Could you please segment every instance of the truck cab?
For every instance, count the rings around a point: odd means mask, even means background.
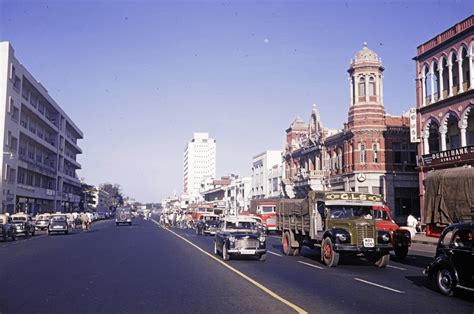
[[[256,215],[261,218],[263,223],[265,224],[267,232],[268,231],[276,231],[277,229],[277,224],[276,203],[273,203],[267,202],[265,203],[261,203],[257,206],[257,210]]]

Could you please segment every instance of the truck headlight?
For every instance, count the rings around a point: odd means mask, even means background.
[[[346,242],[349,238],[349,236],[343,233],[340,233],[336,234],[337,239],[341,242]]]
[[[388,242],[390,240],[390,236],[386,233],[382,235],[382,239],[384,242]]]

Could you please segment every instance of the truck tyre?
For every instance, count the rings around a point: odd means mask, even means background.
[[[321,248],[321,257],[325,265],[329,267],[335,267],[338,265],[339,259],[339,253],[335,251],[334,252],[334,247],[332,243],[332,241],[330,237],[326,237],[323,241]]]
[[[266,261],[266,253],[264,253],[259,256],[259,261],[263,262]]]
[[[222,249],[222,257],[224,261],[228,261],[230,258],[230,257],[227,251],[226,245],[224,242]]]
[[[408,254],[408,247],[404,246],[406,247],[399,247],[395,248],[395,254],[398,259],[405,259]]]
[[[455,281],[455,277],[452,271],[447,268],[442,268],[437,271],[436,278],[436,284],[439,290],[443,295],[447,296],[451,296],[454,294],[454,290],[456,285]]]
[[[294,251],[292,247],[291,248],[290,236],[288,231],[286,231],[282,233],[282,241],[283,253],[288,256],[292,256],[294,253]]]

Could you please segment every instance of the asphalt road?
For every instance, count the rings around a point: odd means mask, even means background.
[[[230,313],[243,312],[286,313],[301,309],[312,313],[361,312],[441,312],[472,313],[474,309],[474,296],[463,292],[452,298],[441,296],[421,273],[433,254],[431,246],[414,246],[406,261],[391,261],[389,268],[380,269],[361,259],[343,259],[337,268],[328,268],[319,262],[319,254],[311,250],[303,250],[303,256],[293,257],[282,256],[280,241],[277,236],[269,236],[267,246],[267,262],[240,258],[227,262],[214,258],[212,236],[196,236],[193,230],[163,229],[152,221],[136,218],[132,226],[116,226],[112,220],[94,223],[92,232],[75,231],[71,234],[50,236],[43,234],[13,242],[0,242],[0,313],[152,313]]]

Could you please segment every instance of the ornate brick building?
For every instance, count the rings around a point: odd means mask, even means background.
[[[383,195],[391,208],[395,210],[395,215],[401,218],[413,210],[415,214],[419,214],[418,185],[418,175],[415,169],[416,161],[416,144],[410,144],[408,116],[391,116],[385,112],[383,96],[383,65],[376,54],[365,45],[350,62],[349,77],[350,102],[347,122],[342,130],[334,131],[323,128],[316,110],[313,106],[311,121],[306,133],[297,144],[293,143],[295,127],[299,126],[298,132],[302,132],[303,123],[293,124],[287,131],[288,142],[284,157],[287,164],[286,183],[292,187],[296,196],[301,197],[309,190],[332,190],[369,192]]]
[[[471,167],[474,163],[474,102],[474,14],[421,45],[417,48],[416,64],[417,78],[417,111],[418,135],[421,141],[419,148],[419,155],[422,156],[421,160],[419,177],[421,206],[423,206],[425,193],[423,182],[427,172],[443,169],[464,166]]]

